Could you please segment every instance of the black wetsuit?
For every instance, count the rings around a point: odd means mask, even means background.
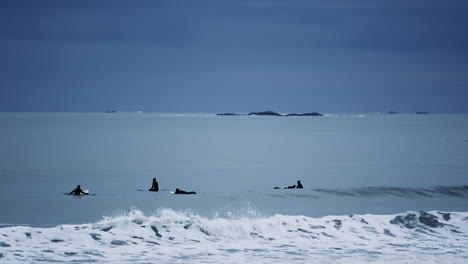
[[[84,192],[80,189],[82,188],[77,187],[79,188],[77,188],[74,190],[69,193],[71,194],[78,195],[82,194],[87,195],[89,194]]]
[[[303,186],[301,182],[300,182],[299,181],[296,188],[301,188],[302,190]]]
[[[188,192],[183,190],[176,189],[175,194],[196,194],[196,192],[190,191],[192,192]]]
[[[155,180],[153,180],[152,187],[148,190],[150,191],[152,191],[156,192],[160,190],[159,189],[158,182]]]

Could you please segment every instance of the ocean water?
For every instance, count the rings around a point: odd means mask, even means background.
[[[328,115],[317,117],[217,116],[212,114],[88,113],[0,113],[0,263],[183,263],[285,263],[468,263],[468,115],[418,115],[404,114]],[[78,197],[67,195],[78,183],[92,195]],[[152,177],[157,178],[161,191],[157,193],[142,191],[150,188]],[[197,195],[172,195],[174,188],[197,192]],[[297,179],[302,181],[305,189],[281,189],[285,186],[296,184]]]

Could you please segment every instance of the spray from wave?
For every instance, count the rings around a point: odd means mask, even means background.
[[[76,225],[64,225],[51,228],[11,227],[0,228],[0,262],[15,263],[69,262],[130,263],[173,262],[188,262],[237,263],[251,261],[262,263],[280,262],[337,263],[360,263],[364,262],[395,263],[408,261],[412,263],[444,262],[449,263],[465,263],[468,259],[468,212],[408,212],[396,215],[362,215],[328,216],[320,218],[286,215],[260,216],[254,212],[247,212],[245,217],[239,214],[226,218],[207,218],[188,212],[177,212],[170,209],[163,209],[153,216],[147,216],[137,209],[133,209],[128,214],[114,217],[107,217],[97,223]]]

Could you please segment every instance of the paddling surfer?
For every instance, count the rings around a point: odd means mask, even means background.
[[[178,188],[177,187],[174,194],[195,194],[197,193],[192,191],[190,192],[186,192],[188,191],[181,190]]]

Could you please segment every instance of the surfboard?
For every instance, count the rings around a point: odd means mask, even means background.
[[[68,193],[62,193],[65,195],[76,197],[92,196],[96,196],[96,194],[90,194],[88,190],[88,192],[84,191],[82,191],[86,193],[87,194],[83,194],[77,195],[71,194],[67,192]]]
[[[170,189],[161,189],[155,193],[160,192],[175,192],[170,190]],[[153,192],[153,191],[146,190],[142,189],[135,189],[138,191]]]

